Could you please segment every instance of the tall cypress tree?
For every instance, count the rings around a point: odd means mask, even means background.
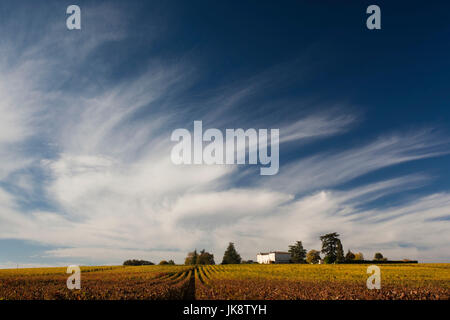
[[[237,251],[236,250],[233,243],[231,242],[230,242],[225,252],[223,257],[222,264],[240,264],[241,262],[241,258]]]
[[[295,245],[290,245],[289,247],[289,251],[287,251],[291,254],[291,258],[292,262],[297,263],[306,263],[306,252],[308,252],[304,249],[301,241],[297,241]]]

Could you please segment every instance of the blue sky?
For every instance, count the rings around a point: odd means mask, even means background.
[[[254,259],[257,251],[282,250],[301,239],[307,249],[320,249],[319,235],[329,232],[340,232],[345,250],[360,251],[370,258],[378,250],[391,259],[411,258],[426,262],[450,262],[450,216],[450,121],[448,79],[450,73],[448,5],[443,2],[377,2],[382,11],[382,30],[369,31],[365,26],[367,1],[350,2],[264,1],[229,2],[193,1],[77,1],[23,1],[0,5],[0,267],[82,264],[119,264],[130,257],[152,260],[173,259],[181,263],[187,252],[195,248],[212,251],[219,263],[228,241],[234,241],[243,258]],[[204,128],[280,128],[280,170],[276,176],[260,176],[256,166],[176,166],[170,162],[171,132],[179,127],[192,130],[193,120],[202,120]],[[82,30],[69,31],[66,27],[66,7],[72,3],[81,6]]]

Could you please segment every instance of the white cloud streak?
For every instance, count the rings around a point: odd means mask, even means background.
[[[445,155],[450,153],[449,140],[441,135],[434,133],[430,130],[420,130],[409,133],[385,135],[372,142],[343,151],[329,152],[324,152],[295,161],[284,167],[269,183],[277,186],[277,189],[286,190],[290,192],[305,192],[325,187],[331,187],[351,180],[355,178],[382,168],[410,161]],[[293,175],[297,179],[292,179]]]

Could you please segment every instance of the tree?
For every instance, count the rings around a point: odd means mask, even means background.
[[[349,249],[345,257],[345,261],[351,261],[355,259],[355,255],[356,254],[352,253]]]
[[[223,257],[222,264],[240,264],[241,262],[241,258],[234,246],[234,243],[230,242],[225,252]]]
[[[165,260],[161,260],[159,264],[160,265],[168,265],[169,263]]]
[[[185,260],[185,265],[196,265],[200,264],[204,265],[215,264],[213,254],[210,253],[205,251],[205,249],[204,249],[200,251],[200,254],[197,253],[197,249],[192,252],[188,253],[188,254]],[[171,259],[168,264],[176,264]]]
[[[333,264],[335,262],[335,258],[334,258],[330,256],[325,256],[323,260],[324,263],[327,264]]]
[[[342,245],[340,240],[338,238],[337,242],[336,255],[336,262],[339,263],[343,263],[345,261],[344,252]]]
[[[355,254],[355,256],[354,260],[356,260],[360,261],[364,260],[364,257],[362,253],[360,252],[359,252]]]
[[[379,252],[377,252],[376,254],[375,252],[374,259],[374,260],[378,260],[380,261],[384,259],[383,255]]]
[[[196,265],[197,263],[198,258],[198,254],[196,250],[195,250],[192,252],[188,253],[188,254],[185,260],[185,265]]]
[[[320,254],[320,252],[316,250],[313,249],[309,251],[306,256],[306,262],[310,264],[315,264],[319,263],[320,259],[321,259]]]
[[[131,260],[127,260],[122,264],[125,266],[134,266],[149,265],[153,265],[155,264],[149,261],[143,260],[139,260],[133,259]]]
[[[168,263],[168,265],[175,265],[175,262],[173,260],[169,260]]]
[[[295,245],[290,245],[289,247],[289,251],[288,251],[291,255],[291,261],[294,263],[305,263],[306,254],[306,250],[304,249],[301,241],[297,241]]]
[[[320,239],[322,242],[322,248],[321,252],[325,254],[324,262],[329,263],[335,263],[338,258],[342,260],[343,260],[343,252],[342,245],[338,237],[340,237],[338,233],[335,232],[333,233],[326,234],[320,237]]]
[[[214,255],[208,252],[207,252],[203,249],[200,253],[197,260],[197,264],[206,265],[214,265],[215,263],[214,259]]]

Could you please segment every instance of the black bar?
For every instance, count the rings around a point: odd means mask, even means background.
[[[104,316],[124,317],[124,319],[131,319],[135,316],[151,319],[279,319],[300,319],[306,317],[316,316],[320,319],[327,317],[349,316],[354,317],[365,317],[369,314],[385,317],[389,314],[397,313],[403,317],[414,316],[420,312],[432,310],[434,314],[445,313],[450,305],[448,300],[434,301],[388,301],[384,300],[336,301],[244,301],[240,300],[216,301],[132,301],[0,301],[0,309],[4,315],[8,310],[17,315],[24,311],[43,315],[50,314],[56,316],[70,315],[83,316]],[[211,307],[216,309],[213,315]],[[230,310],[236,311],[230,315]],[[203,313],[198,315],[195,311]]]

